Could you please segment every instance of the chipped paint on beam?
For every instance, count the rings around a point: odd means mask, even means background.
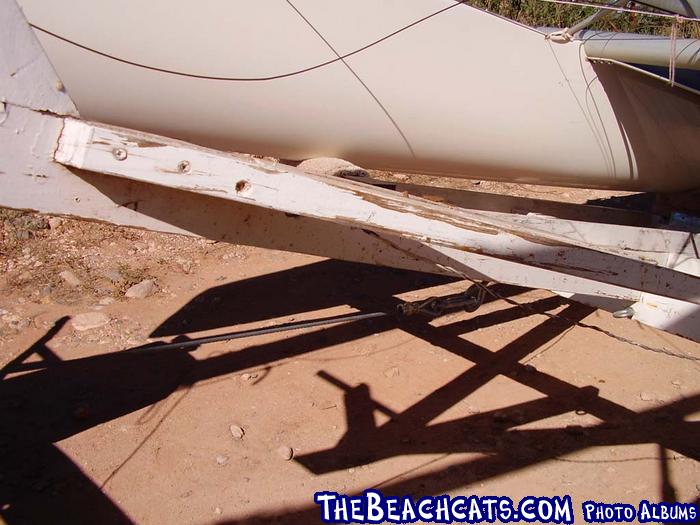
[[[314,176],[289,167],[207,149],[154,135],[67,119],[55,157],[57,161],[71,166],[139,181],[187,190],[285,212],[401,236],[422,242],[568,274],[596,281],[700,304],[700,281],[698,277],[659,266],[659,262],[645,262],[638,254],[616,246],[598,247],[540,222],[531,224],[523,218],[514,219],[508,214],[466,210],[415,198],[410,198],[382,188],[375,188],[347,180]],[[187,173],[172,172],[185,159],[191,168]],[[123,147],[126,158],[119,160],[114,152]],[[143,141],[150,143],[146,149],[138,145]]]

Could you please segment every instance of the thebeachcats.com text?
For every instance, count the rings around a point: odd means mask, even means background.
[[[654,503],[644,500],[635,505],[624,503],[609,503],[590,501],[583,502],[577,517],[571,495],[545,497],[527,496],[516,502],[505,496],[454,496],[444,495],[415,498],[410,496],[386,496],[377,490],[369,489],[360,495],[350,496],[328,491],[315,492],[314,501],[319,507],[321,520],[326,523],[362,523],[367,524],[390,523],[502,523],[531,522],[565,524],[573,524],[579,517],[579,522],[592,523],[658,523],[672,521],[676,523],[691,523],[696,521],[699,515],[697,505],[689,503]]]

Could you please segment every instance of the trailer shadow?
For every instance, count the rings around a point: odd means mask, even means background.
[[[347,385],[324,370],[318,376],[342,390],[349,431],[333,448],[303,455],[294,459],[314,473],[319,474],[399,455],[431,453],[477,452],[483,455],[441,472],[408,476],[386,482],[379,488],[387,494],[434,494],[521,469],[590,446],[652,442],[700,461],[697,424],[684,421],[684,415],[700,410],[700,395],[640,413],[600,397],[595,387],[580,388],[521,363],[522,359],[561,334],[570,326],[559,319],[548,319],[496,352],[466,341],[460,335],[475,328],[493,326],[530,315],[528,311],[513,306],[437,328],[419,318],[401,322],[392,317],[338,326],[261,344],[252,343],[245,349],[200,360],[185,351],[154,351],[151,346],[63,361],[50,349],[50,341],[69,319],[63,318],[30,348],[0,371],[0,450],[0,516],[8,523],[132,523],[131,518],[56,445],[59,441],[124,415],[152,405],[203,380],[254,367],[398,328],[475,364],[398,415],[372,397],[369,385]],[[338,305],[349,305],[360,310],[394,308],[395,294],[448,282],[447,278],[332,261],[326,261],[212,288],[163,323],[153,334],[170,335],[315,311]],[[545,397],[534,401],[438,424],[428,423],[500,374],[540,391]],[[604,423],[592,428],[521,429],[521,425],[575,409],[598,416]],[[318,509],[313,506],[282,511],[271,508],[269,514],[249,517],[248,521],[296,523],[318,522]],[[566,305],[562,314],[575,321],[591,313],[590,309],[554,296],[531,303],[533,309],[543,311]],[[660,461],[664,482],[658,497],[675,498],[675,491],[664,463]],[[371,416],[377,410],[390,414],[390,422],[377,426]],[[506,296],[521,293],[516,287],[499,287],[499,293]]]

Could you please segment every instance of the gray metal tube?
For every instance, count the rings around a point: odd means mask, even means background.
[[[668,66],[670,61],[672,42],[670,38],[656,36],[625,33],[603,32],[586,30],[575,34],[576,39],[583,41],[585,51],[588,57],[614,59],[622,62],[656,66]],[[676,57],[675,64],[677,68],[700,70],[700,39],[676,39]]]

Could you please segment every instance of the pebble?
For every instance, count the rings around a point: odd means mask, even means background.
[[[222,509],[220,507],[216,507],[214,510],[214,513],[217,515],[221,515],[222,513]]]
[[[116,269],[108,269],[103,272],[104,277],[105,277],[109,280],[114,283],[118,283],[123,281],[125,279],[124,278],[120,272]]]
[[[287,461],[291,460],[294,456],[294,452],[292,448],[287,446],[281,446],[276,451],[279,456],[283,459]]]
[[[643,401],[648,401],[646,402],[652,401],[656,400],[655,399],[654,395],[648,392],[641,392],[640,395],[640,399]]]
[[[114,303],[115,302],[114,298],[110,297],[104,297],[99,300],[99,304],[103,306],[109,305]]]
[[[155,282],[151,279],[146,279],[137,284],[132,286],[126,291],[125,296],[129,298],[133,298],[142,299],[147,297],[151,295],[156,291],[156,287]]]
[[[77,276],[71,270],[66,270],[59,273],[59,277],[70,286],[75,287],[80,286],[82,283],[81,279]]]
[[[103,326],[109,322],[110,320],[109,316],[101,312],[89,312],[78,314],[72,317],[71,322],[74,329],[78,331],[85,331]]]
[[[398,367],[394,366],[384,371],[384,376],[388,378],[398,377],[400,374],[400,370]]]
[[[50,229],[54,230],[60,227],[63,223],[63,219],[62,219],[58,217],[52,217],[48,219],[48,224]]]
[[[216,457],[216,461],[218,465],[224,465],[229,462],[229,457],[224,455],[219,455]]]
[[[11,313],[7,313],[2,316],[2,321],[10,328],[15,331],[19,332],[29,327],[31,321],[28,319]]]
[[[241,427],[237,425],[233,424],[231,424],[229,428],[231,434],[233,438],[239,440],[243,438],[245,434],[245,430]]]

